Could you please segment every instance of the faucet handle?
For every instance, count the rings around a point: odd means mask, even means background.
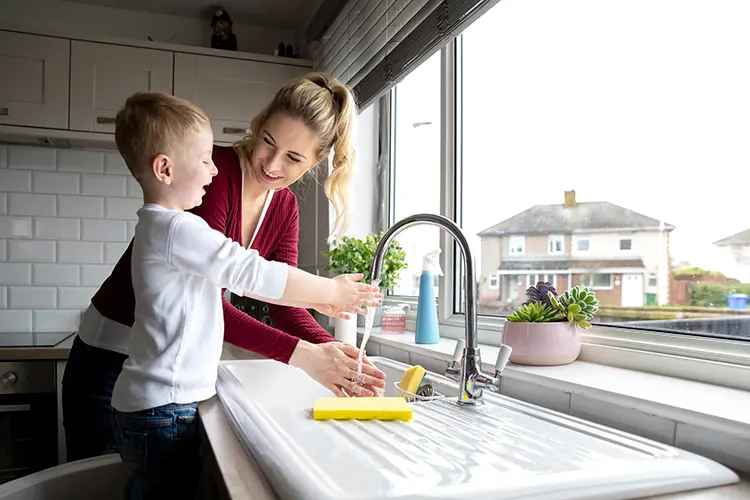
[[[505,368],[509,360],[510,356],[512,352],[512,347],[502,344],[494,367],[496,373],[501,373]]]
[[[465,346],[465,339],[457,339],[455,348],[453,356],[453,363],[459,364],[462,358]]]

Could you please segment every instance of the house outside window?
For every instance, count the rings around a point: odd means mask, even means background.
[[[521,235],[512,235],[509,239],[510,254],[519,256],[524,255],[525,251],[525,236]]]
[[[628,251],[632,250],[632,239],[630,238],[621,238],[619,242],[619,247],[621,251]]]
[[[588,252],[590,249],[590,239],[587,237],[578,237],[576,245],[576,250],[579,252]]]

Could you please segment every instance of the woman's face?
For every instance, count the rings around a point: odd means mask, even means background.
[[[260,130],[250,158],[250,172],[254,179],[263,187],[269,189],[278,189],[286,187],[294,183],[312,167],[318,163],[318,136],[300,120],[278,113],[269,117],[264,127]]]

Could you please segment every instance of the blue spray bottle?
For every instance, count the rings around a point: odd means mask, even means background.
[[[440,248],[426,254],[423,258],[423,267],[420,279],[420,284],[416,325],[415,343],[420,344],[437,344],[439,340],[438,318],[437,313],[436,299],[434,291],[433,275],[443,276],[439,263]]]

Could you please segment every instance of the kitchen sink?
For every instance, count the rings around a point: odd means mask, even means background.
[[[234,430],[257,462],[278,498],[301,500],[346,499],[540,499],[549,500],[578,499],[629,499],[735,483],[738,476],[722,465],[689,452],[500,395],[485,391],[484,404],[473,407],[456,405],[457,384],[444,376],[428,372],[425,380],[447,398],[434,401],[413,403],[413,421],[316,421],[311,417],[314,398],[333,395],[300,370],[272,360],[223,362],[219,369],[218,394]],[[371,360],[387,374],[386,396],[397,395],[392,382],[399,380],[409,365],[375,356]]]

